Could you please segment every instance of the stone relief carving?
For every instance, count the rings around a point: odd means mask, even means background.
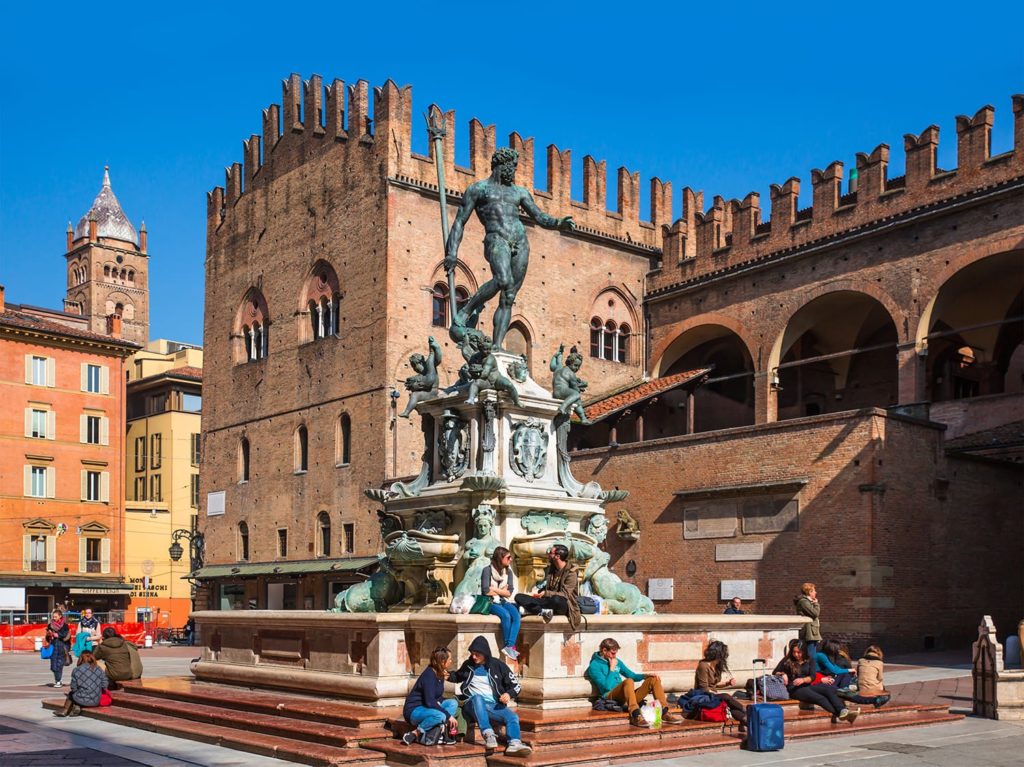
[[[533,535],[551,531],[563,531],[568,529],[568,520],[565,514],[554,512],[530,511],[521,518],[521,525],[528,535]]]
[[[439,461],[442,473],[449,482],[453,481],[462,475],[468,467],[469,451],[468,423],[447,410],[442,417],[442,424],[438,438]]]
[[[530,482],[543,476],[546,465],[549,436],[543,424],[534,417],[514,424],[510,440],[510,449],[509,458],[511,467],[514,472]]]

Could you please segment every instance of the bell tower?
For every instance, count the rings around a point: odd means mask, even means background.
[[[90,331],[103,334],[111,333],[111,316],[121,317],[121,338],[144,345],[149,341],[149,306],[147,233],[144,221],[138,233],[124,213],[111,187],[109,168],[105,168],[102,186],[91,207],[73,228],[69,221],[67,231],[67,291],[64,311],[88,316]]]

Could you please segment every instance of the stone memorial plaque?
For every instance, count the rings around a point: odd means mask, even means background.
[[[741,505],[742,527],[744,534],[769,533],[795,531],[799,530],[799,499],[790,495],[769,496],[745,499]]]
[[[738,597],[744,600],[752,600],[756,599],[756,580],[724,580],[720,582],[720,600],[727,600]]]
[[[758,543],[716,544],[715,557],[715,561],[747,561],[762,560],[764,553],[764,544]]]
[[[672,600],[674,597],[674,579],[670,578],[657,578],[655,579],[648,579],[647,586],[647,596],[653,601]]]
[[[735,537],[738,529],[736,500],[692,502],[683,508],[683,539],[697,539],[731,537]]]

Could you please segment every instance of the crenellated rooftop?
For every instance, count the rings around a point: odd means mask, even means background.
[[[703,193],[683,188],[683,217],[663,229],[663,265],[649,280],[649,295],[657,296],[696,279],[737,268],[742,265],[860,230],[973,192],[1024,179],[1024,95],[1012,97],[1014,125],[1014,148],[998,155],[991,154],[991,133],[996,109],[987,104],[972,117],[957,116],[957,168],[941,170],[936,163],[940,129],[933,124],[920,133],[904,135],[905,176],[888,177],[890,146],[881,143],[870,152],[856,154],[856,174],[843,194],[844,163],[837,161],[810,173],[812,190],[810,206],[800,208],[801,181],[795,177],[770,186],[770,206],[767,220],[763,220],[760,195],[753,191],[741,200],[714,197],[710,209],[703,210]]]

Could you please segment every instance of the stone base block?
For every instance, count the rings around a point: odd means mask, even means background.
[[[454,654],[457,664],[467,657],[469,644],[478,634],[487,637],[496,655],[501,640],[499,619],[490,616],[431,613],[339,614],[315,611],[206,611],[193,614],[206,643],[200,657],[191,670],[199,680],[329,695],[371,706],[400,706],[436,646],[447,646]],[[806,619],[793,616],[735,615],[657,615],[631,616],[593,615],[574,633],[563,616],[546,623],[535,617],[524,618],[518,644],[520,661],[508,663],[523,681],[520,706],[547,709],[588,705],[594,690],[582,674],[603,638],[614,637],[621,646],[619,658],[635,671],[660,674],[667,691],[685,691],[693,687],[694,671],[707,642],[718,639],[730,647],[730,668],[740,684],[753,674],[753,658],[779,659]]]

